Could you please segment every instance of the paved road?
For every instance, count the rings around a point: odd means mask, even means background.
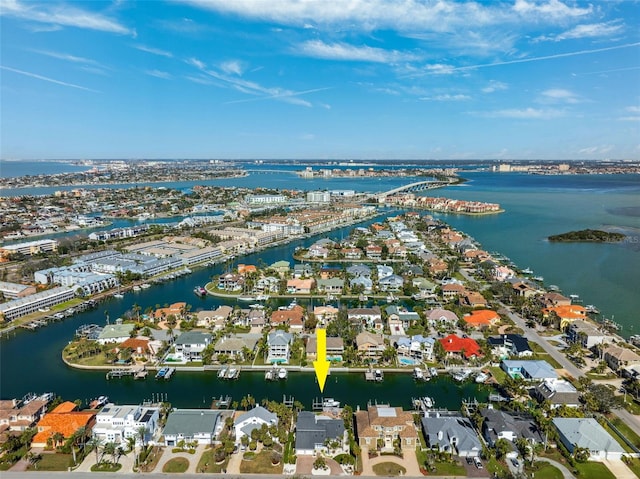
[[[562,474],[564,479],[575,479],[575,476],[562,464],[554,460],[548,459],[549,458],[536,457],[535,461],[540,461],[549,463],[550,464],[560,470]]]
[[[7,477],[18,479],[43,479],[43,475],[50,478],[66,478],[71,477],[75,479],[96,479],[97,476],[101,479],[118,479],[135,478],[140,479],[141,474],[135,473],[105,473],[75,472],[71,473],[65,472],[48,472],[44,473],[27,471],[18,473],[7,472],[3,472],[2,478]],[[245,474],[241,475],[219,474],[212,474],[206,473],[206,479],[244,479],[248,478],[263,479],[281,479],[288,476],[277,474]],[[144,479],[166,479],[175,475],[160,473],[143,473]],[[182,479],[203,479],[203,474],[185,473],[178,475]],[[397,477],[389,476],[357,476],[361,478],[382,479],[397,479]],[[344,476],[327,475],[329,476],[313,476],[314,477],[322,477],[322,479],[344,479]],[[451,476],[428,476],[432,479],[451,479]],[[424,479],[424,476],[402,476],[408,479]],[[311,479],[312,476],[295,476],[297,477]]]

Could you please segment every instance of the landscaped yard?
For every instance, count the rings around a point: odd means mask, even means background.
[[[169,460],[163,467],[163,473],[185,473],[189,466],[189,461],[185,458],[181,457],[177,457]]]
[[[640,459],[638,458],[626,458],[625,462],[629,468],[633,471],[636,476],[640,478]]]
[[[197,469],[198,472],[213,473],[220,473],[224,470],[226,471],[229,460],[229,456],[227,456],[223,462],[218,465],[215,461],[215,454],[216,448],[208,448],[202,455],[198,464]]]
[[[562,479],[563,475],[561,471],[557,468],[550,464],[545,462],[539,461],[540,462],[535,462],[533,467],[527,468],[527,472],[534,474],[536,479]]]
[[[282,461],[277,465],[272,465],[272,455],[273,451],[269,450],[264,450],[259,453],[250,461],[242,460],[240,467],[240,474],[281,474],[283,469]]]
[[[616,479],[612,472],[603,464],[598,462],[587,462],[585,463],[577,463],[575,467],[576,470],[579,471],[579,477],[582,479]]]
[[[432,475],[453,476],[465,476],[466,472],[465,467],[461,465],[456,463],[444,462],[434,462],[435,470]]]
[[[28,470],[47,471],[67,471],[68,469],[73,463],[71,454],[45,453],[40,454],[40,460],[38,460],[36,464],[29,465]]]
[[[407,472],[405,468],[393,462],[381,462],[383,463],[375,464],[372,468],[376,475],[381,476],[396,476],[403,475]]]

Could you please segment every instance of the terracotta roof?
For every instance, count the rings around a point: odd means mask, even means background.
[[[146,352],[149,348],[149,340],[147,339],[134,338],[130,338],[122,342],[120,346],[122,348],[129,348],[135,352],[141,351],[142,352]]]
[[[445,351],[455,353],[463,353],[466,358],[469,358],[473,356],[482,356],[481,349],[477,342],[470,338],[461,338],[454,334],[448,336],[439,340],[445,350]]]
[[[490,325],[499,320],[500,316],[494,311],[488,310],[476,310],[478,311],[473,311],[470,315],[464,316],[463,319],[466,323],[472,326],[481,326]]]
[[[562,319],[581,319],[586,317],[586,310],[583,306],[577,305],[565,305],[563,306],[557,306],[548,308],[545,312],[554,312]]]
[[[304,310],[301,306],[297,305],[290,310],[277,310],[272,312],[271,317],[271,322],[275,324],[284,323],[290,322],[295,319],[302,319],[304,315]]]
[[[369,406],[366,411],[359,411],[355,413],[358,436],[359,438],[366,437],[377,437],[381,434],[372,427],[377,426],[388,427],[401,426],[407,426],[398,434],[402,437],[417,437],[417,433],[413,424],[413,416],[410,412],[406,412],[400,407],[395,407]],[[381,408],[384,410],[393,410],[395,414],[383,415],[379,414]]]
[[[96,414],[95,412],[77,411],[66,412],[67,405],[64,412],[52,412],[47,414],[38,422],[37,426],[39,431],[32,440],[32,444],[46,444],[48,438],[52,436],[56,433],[61,433],[66,439],[82,427],[86,427],[91,424]],[[54,411],[58,410],[57,407]]]
[[[78,406],[74,403],[69,401],[65,401],[60,404],[55,408],[51,411],[51,414],[58,414],[71,412],[77,409]]]

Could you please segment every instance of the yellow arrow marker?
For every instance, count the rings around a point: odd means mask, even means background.
[[[313,362],[314,367],[319,386],[321,392],[323,392],[327,376],[329,372],[330,362],[326,360],[326,329],[317,329],[317,360]]]

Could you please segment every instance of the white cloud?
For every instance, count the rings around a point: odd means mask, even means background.
[[[443,94],[430,97],[423,97],[419,99],[426,101],[464,101],[472,99],[470,96],[462,94],[453,94],[455,95],[447,94]]]
[[[529,107],[530,108],[518,109],[505,109],[482,113],[482,116],[493,118],[502,118],[525,119],[539,119],[541,120],[561,117],[565,115],[565,111],[554,109],[537,109]]]
[[[374,62],[383,63],[392,63],[400,61],[414,61],[418,59],[417,55],[392,50],[388,50],[366,46],[358,46],[341,43],[328,44],[320,40],[311,40],[300,45],[297,50],[298,52],[311,57],[334,60]]]
[[[171,52],[156,48],[147,46],[145,45],[134,45],[134,48],[138,49],[138,50],[156,55],[161,56],[167,57],[168,58],[172,58],[173,54]]]
[[[553,41],[557,42],[569,39],[577,39],[601,37],[616,35],[622,32],[624,28],[620,22],[605,22],[607,23],[587,24],[578,25],[566,31],[556,35],[543,36],[535,38],[533,42],[542,41]]]
[[[100,93],[98,91],[85,87],[71,83],[58,80],[37,74],[5,66],[0,65],[0,69],[9,71],[26,76],[48,82],[64,86],[96,93]]]
[[[601,145],[597,146],[592,146],[583,148],[578,150],[579,155],[580,154],[592,155],[597,154],[603,154],[608,153],[613,150],[614,147],[611,145]]]
[[[630,106],[625,108],[626,111],[632,113],[640,113],[640,106]]]
[[[568,18],[585,16],[593,12],[593,8],[590,4],[588,8],[571,7],[558,0],[538,1],[516,0],[513,10],[523,17],[538,16],[564,20]]]
[[[425,65],[424,69],[427,73],[440,75],[441,74],[452,74],[458,69],[452,65],[442,64],[431,64],[429,65]]]
[[[128,28],[117,21],[102,14],[77,8],[73,6],[58,3],[54,4],[46,3],[39,4],[31,2],[25,3],[15,0],[1,0],[0,5],[0,15],[18,18],[29,21],[61,27],[73,27],[126,35],[136,36],[135,30]]]
[[[237,60],[228,61],[224,62],[220,65],[220,69],[224,72],[228,74],[234,74],[241,77],[244,71],[243,63]]]
[[[546,90],[541,93],[541,101],[548,103],[567,103],[572,104],[579,103],[580,101],[579,97],[571,91],[564,89],[556,88]]]
[[[493,80],[491,80],[487,86],[483,88],[482,87],[482,92],[485,93],[492,93],[497,91],[506,90],[508,89],[508,85],[505,83],[499,81]]]
[[[171,79],[172,77],[170,73],[163,71],[155,69],[151,70],[146,70],[145,72],[146,74],[157,78],[166,79]]]
[[[42,50],[31,50],[32,52],[40,54],[54,58],[71,62],[76,63],[81,63],[91,65],[100,65],[97,61],[90,59],[69,54],[65,53],[52,51]]]
[[[185,60],[185,62],[189,65],[193,66],[198,69],[202,70],[206,68],[206,64],[203,62],[197,59],[197,58],[192,57]]]

